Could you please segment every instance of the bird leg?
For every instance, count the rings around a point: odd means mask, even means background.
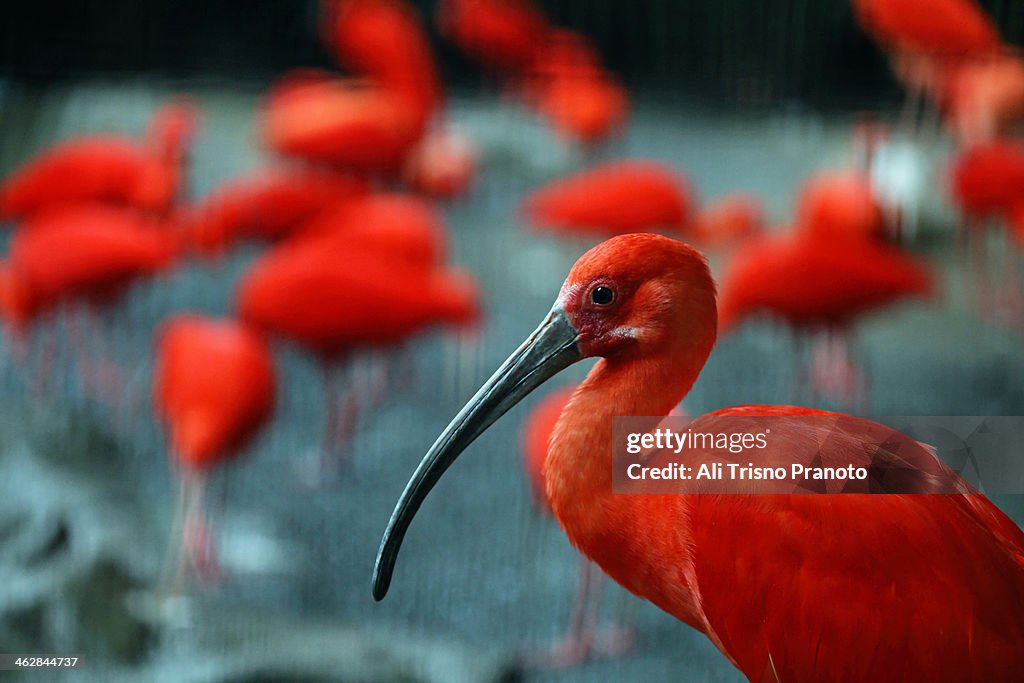
[[[581,554],[577,593],[574,600],[568,630],[561,640],[537,656],[531,658],[531,664],[554,668],[567,668],[588,660],[594,652],[596,627],[600,605],[603,576],[596,566]]]
[[[208,523],[204,500],[205,494],[206,478],[204,474],[192,471],[185,471],[179,474],[179,493],[167,549],[156,592],[159,597],[180,595],[185,587],[186,579],[194,572],[205,584],[213,581],[220,576],[211,532]]]
[[[595,638],[594,651],[605,657],[612,658],[623,656],[631,651],[635,645],[638,602],[633,596],[621,591],[618,596],[616,613],[611,624],[600,634]]]
[[[862,391],[862,380],[861,373],[854,360],[845,333],[829,329],[815,339],[810,368],[810,377],[811,385],[818,393],[838,399],[844,409],[855,411],[863,401],[866,391]]]

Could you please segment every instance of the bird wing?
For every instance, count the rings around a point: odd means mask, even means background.
[[[1017,681],[1024,661],[1024,534],[984,496],[976,493],[953,494],[833,495],[705,495],[689,497],[696,574],[705,617],[722,647],[751,680],[762,680],[766,672],[774,672],[781,681]],[[907,455],[884,446],[866,451],[862,444],[877,436],[868,420],[853,421],[821,444],[822,461],[845,461],[863,452],[868,462],[903,462]],[[928,473],[932,484],[959,485],[959,477],[943,466]],[[764,407],[751,406],[734,410],[739,415],[764,413]],[[800,421],[790,421],[790,429],[798,430]]]

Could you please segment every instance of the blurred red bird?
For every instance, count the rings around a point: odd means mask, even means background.
[[[955,65],[946,70],[940,86],[940,106],[944,111],[947,127],[960,145],[968,147],[989,142],[1003,135],[1011,134],[1014,128],[1024,117],[1024,60],[1015,55],[1003,54],[984,59]]]
[[[717,331],[715,285],[703,256],[688,246],[660,235],[638,234],[615,237],[584,254],[570,272],[552,308],[535,332],[505,361],[434,442],[405,487],[381,540],[373,577],[373,596],[380,601],[388,591],[402,540],[429,493],[454,462],[487,428],[545,381],[581,359],[598,359],[557,422],[545,465],[548,501],[571,542],[620,584],[705,635],[751,683],[787,681],[969,682],[1016,682],[1024,664],[1024,534],[1005,514],[924,448],[907,438],[879,443],[893,431],[867,420],[795,406],[742,405],[718,410],[691,423],[693,432],[714,432],[755,415],[775,418],[767,448],[730,457],[724,450],[699,449],[691,455],[742,463],[755,456],[774,466],[792,463],[793,443],[810,445],[825,466],[851,464],[880,471],[919,461],[919,491],[948,491],[937,495],[896,490],[884,495],[702,495],[698,494],[624,495],[613,488],[613,470],[623,467],[612,453],[614,416],[664,416],[690,392],[714,346]],[[826,434],[811,421],[794,419],[805,415],[833,421]]]
[[[265,102],[262,120],[263,143],[270,149],[282,155],[336,166],[363,173],[398,174],[405,156],[423,132],[423,121],[400,94],[376,84],[335,79],[321,73],[302,71],[286,75],[272,87]]]
[[[273,415],[276,385],[273,362],[269,348],[260,336],[231,320],[209,318],[194,314],[178,314],[163,324],[158,335],[154,376],[154,403],[156,414],[168,430],[171,454],[181,471],[182,493],[178,515],[182,540],[177,570],[179,577],[188,564],[205,579],[216,574],[216,560],[202,499],[205,477],[212,468],[238,455]]]
[[[407,111],[413,114],[418,125],[425,125],[442,101],[441,82],[422,19],[415,8],[402,0],[325,0],[323,28],[326,42],[340,63],[357,75],[368,79],[403,99]]]
[[[143,216],[134,210],[99,204],[85,204],[50,209],[36,214],[22,225],[11,240],[8,256],[0,273],[0,306],[10,322],[21,325],[66,301],[84,300],[94,304],[102,304],[117,296],[134,280],[156,274],[170,264],[180,250],[179,238],[175,231],[164,228],[165,223]]]
[[[848,170],[844,171],[825,171],[816,173],[803,184],[797,200],[797,216],[796,223],[800,231],[814,234],[819,237],[836,240],[883,239],[887,232],[882,208],[878,201],[869,174],[860,171]]]
[[[658,162],[641,160],[630,160],[607,163],[554,181],[530,193],[523,202],[522,210],[527,219],[538,228],[577,233],[615,234],[657,229],[683,230],[688,227],[692,208],[690,183],[672,168]]]
[[[161,107],[156,113],[143,140],[112,134],[86,136],[61,142],[39,154],[11,173],[0,187],[0,219],[23,218],[44,209],[63,204],[92,201],[100,201],[127,205],[154,212],[163,212],[170,208],[183,184],[187,149],[195,131],[197,115],[193,106],[181,102]]]
[[[385,258],[392,265],[403,268],[408,267],[429,271],[441,267],[447,253],[447,236],[442,217],[434,206],[427,201],[415,196],[396,193],[375,193],[352,201],[325,212],[306,226],[304,235],[289,244],[294,247],[298,245],[327,252],[332,251],[344,254],[366,252]]]
[[[1024,200],[1024,144],[1011,140],[1003,139],[972,147],[959,155],[954,161],[951,173],[953,199],[970,225],[984,228],[984,220],[997,217],[1005,217],[1012,207]]]
[[[544,43],[549,26],[546,17],[530,0],[441,0],[437,9],[437,21],[443,36],[457,45],[465,53],[490,71],[506,74],[519,72],[533,61],[535,53]]]
[[[329,361],[355,349],[398,343],[433,325],[444,324],[465,325],[475,322],[478,315],[476,286],[468,275],[461,272],[399,265],[386,253],[357,244],[344,249],[342,240],[333,241],[335,248],[325,249],[320,241],[313,238],[279,246],[255,262],[243,277],[238,290],[238,309],[243,319],[257,328],[297,343]]]
[[[1001,45],[999,33],[994,23],[974,0],[852,0],[856,15],[863,28],[879,43],[894,52],[943,58],[991,55],[999,51]]]
[[[724,332],[751,315],[766,314],[777,316],[797,328],[839,328],[848,325],[861,315],[905,298],[929,296],[933,290],[932,276],[924,263],[899,249],[871,241],[841,241],[802,236],[765,237],[747,242],[736,252],[724,278],[719,299],[718,316],[720,328]]]
[[[242,241],[276,241],[303,227],[312,219],[327,209],[349,201],[367,191],[366,182],[351,175],[307,168],[287,169],[278,168],[261,170],[230,181],[215,189],[193,212],[189,238],[193,247],[203,254],[214,256],[222,254],[229,246]]]
[[[556,131],[585,145],[591,145],[605,139],[624,124],[629,110],[629,96],[624,86],[601,66],[599,54],[586,38],[572,31],[560,30],[548,32],[545,40],[539,47],[524,86],[526,101],[548,118]]]

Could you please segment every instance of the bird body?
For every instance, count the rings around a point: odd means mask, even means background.
[[[195,124],[195,112],[185,104],[164,106],[154,117],[147,140],[143,141],[112,134],[86,136],[62,142],[44,151],[11,173],[0,187],[0,218],[23,218],[46,208],[73,203],[100,201],[127,205],[158,212],[167,210],[177,194],[181,181],[183,157]]]
[[[823,238],[838,240],[880,239],[886,234],[882,208],[877,200],[870,175],[860,171],[826,171],[815,174],[803,184],[797,203],[797,224],[802,231],[812,233]]]
[[[951,173],[953,198],[965,216],[972,219],[981,220],[994,217],[1002,217],[1024,199],[1024,145],[1010,140],[998,140],[975,146],[965,151],[955,160]]]
[[[403,0],[326,0],[324,27],[327,44],[340,63],[357,75],[403,97],[407,107],[421,127],[427,122],[442,100],[441,83],[430,44],[421,18],[414,7]]]
[[[326,212],[308,224],[305,234],[291,244],[321,250],[334,250],[341,253],[366,252],[386,259],[391,265],[429,271],[441,266],[446,256],[447,237],[443,221],[436,209],[428,201],[415,196],[398,193],[374,193]]]
[[[966,57],[990,55],[999,51],[1001,43],[998,31],[993,22],[973,0],[854,0],[854,8],[861,25],[881,44],[892,50],[939,57]]]
[[[103,302],[116,295],[135,279],[155,274],[170,264],[179,250],[178,237],[160,223],[127,209],[97,204],[86,204],[55,208],[37,214],[23,224],[13,237],[0,284],[0,301],[7,316],[16,324],[24,324],[40,313],[71,299],[83,299],[95,302]]]
[[[272,415],[275,397],[274,368],[269,348],[259,335],[233,321],[208,318],[193,314],[180,314],[164,323],[159,336],[155,377],[154,398],[157,411],[168,426],[173,452],[185,468],[203,470],[236,455]]]
[[[410,188],[417,192],[433,197],[444,199],[455,199],[464,195],[470,190],[476,170],[476,154],[473,143],[468,137],[451,130],[428,131],[410,151],[405,161],[403,172],[403,178]]]
[[[880,243],[839,241],[797,235],[756,239],[744,244],[736,253],[725,277],[719,304],[719,321],[725,331],[747,316],[760,312],[775,315],[798,327],[842,327],[864,313],[883,307],[903,298],[928,296],[932,290],[932,278],[926,266],[914,257],[896,248]]]
[[[691,390],[715,343],[717,326],[715,286],[704,258],[692,248],[661,235],[635,234],[610,239],[585,253],[571,270],[548,316],[463,408],[430,449],[404,490],[383,538],[374,573],[374,596],[380,600],[388,588],[399,546],[417,509],[446,469],[492,423],[551,376],[585,357],[600,358],[560,414],[543,467],[550,507],[572,543],[620,584],[706,635],[752,683],[767,681],[1015,681],[1024,665],[1024,532],[922,446],[907,451],[877,441],[883,426],[864,419],[793,406],[736,406],[697,419],[694,428],[712,421],[757,416],[783,426],[786,438],[769,442],[762,459],[785,461],[792,439],[817,450],[822,462],[876,463],[882,468],[908,459],[921,464],[916,484],[946,493],[733,495],[697,494],[616,495],[613,490],[613,418],[617,416],[665,416]],[[841,418],[846,428],[824,440],[806,418]]]
[[[366,192],[366,182],[351,175],[308,169],[266,170],[232,180],[218,188],[195,210],[190,229],[190,241],[195,248],[206,255],[218,255],[234,243],[247,240],[276,241],[305,226],[309,221],[328,208],[345,202]]]
[[[578,232],[591,232],[614,234],[661,228],[683,229],[688,223],[691,209],[691,191],[687,180],[667,166],[651,161],[631,160],[605,164],[554,181],[532,192],[523,202],[522,209],[529,221],[539,228]]]
[[[238,293],[238,308],[243,319],[258,329],[295,342],[327,359],[332,359],[352,349],[397,343],[432,325],[449,323],[459,325],[469,324],[477,318],[477,292],[473,282],[466,274],[451,270],[400,267],[380,253],[355,247],[350,249],[309,247],[304,242],[279,246],[254,263],[241,282]]]
[[[465,53],[486,67],[498,72],[516,72],[528,66],[539,48],[539,43],[549,28],[546,18],[540,10],[528,0],[442,0],[437,9],[438,22],[442,35],[456,44]]]
[[[328,164],[364,173],[395,174],[400,170],[402,161],[423,130],[422,118],[401,94],[376,84],[335,79],[315,72],[304,71],[286,75],[271,90],[265,103],[262,124],[262,134],[265,145],[270,149],[285,156]]]

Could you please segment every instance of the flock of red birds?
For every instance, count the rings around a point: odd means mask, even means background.
[[[273,417],[276,383],[271,340],[299,346],[323,365],[329,401],[322,453],[335,449],[340,407],[333,368],[366,349],[391,349],[431,327],[473,327],[481,318],[480,293],[471,275],[447,263],[447,234],[437,200],[455,200],[470,192],[478,161],[471,141],[446,123],[443,85],[422,16],[405,0],[323,0],[320,37],[345,74],[308,70],[286,73],[268,89],[257,116],[260,139],[274,163],[228,181],[194,204],[184,201],[190,148],[200,126],[197,106],[185,97],[158,110],[143,140],[103,134],[58,143],[10,173],[0,186],[0,219],[17,224],[8,253],[0,265],[0,313],[13,336],[69,306],[111,307],[132,283],[155,276],[193,257],[216,260],[243,242],[266,245],[237,283],[234,315],[221,319],[184,312],[166,321],[156,337],[155,404],[183,483],[179,523],[184,551],[178,564],[209,576],[217,566],[201,503],[203,474],[240,452]],[[814,175],[799,190],[790,229],[768,230],[760,200],[742,191],[702,205],[691,183],[677,168],[651,159],[626,159],[597,164],[538,188],[521,201],[522,218],[539,231],[603,237],[650,231],[668,232],[710,249],[726,249],[728,266],[719,290],[717,324],[701,333],[710,339],[761,313],[776,317],[797,330],[824,330],[841,337],[864,315],[904,298],[934,296],[937,279],[925,262],[899,244],[898,210],[881,201],[867,168],[830,169]],[[1024,244],[1024,144],[1013,136],[1024,115],[1024,62],[973,0],[852,0],[857,19],[892,59],[894,73],[916,97],[928,97],[943,116],[956,147],[949,191],[971,232],[997,226]],[[442,35],[481,65],[511,97],[549,123],[555,132],[587,150],[623,130],[629,116],[629,94],[585,36],[554,25],[530,0],[441,0],[436,19]],[[754,650],[741,652],[740,635],[709,631],[708,623],[694,623],[693,606],[658,595],[654,601],[703,631],[753,680],[791,680],[787,675],[763,678],[765,637],[752,637]],[[548,444],[567,397],[559,394],[527,432],[527,467],[539,500],[546,501],[558,484],[544,483]],[[587,552],[615,578],[643,596],[661,588],[633,581],[601,551]],[[811,381],[850,397],[850,381],[836,380],[835,357],[826,369],[812,368]],[[653,260],[636,265],[654,278],[659,249],[619,238],[617,249],[634,245]],[[772,671],[809,672],[797,653],[772,662]],[[572,641],[561,663],[575,662],[591,653]],[[586,551],[593,538],[578,528],[574,540]]]

